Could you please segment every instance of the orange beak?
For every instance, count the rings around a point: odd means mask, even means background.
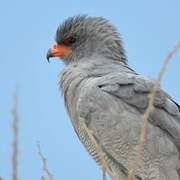
[[[49,63],[49,58],[54,57],[59,57],[64,55],[68,53],[72,53],[73,52],[68,46],[56,43],[54,43],[48,51],[47,54],[47,59]]]

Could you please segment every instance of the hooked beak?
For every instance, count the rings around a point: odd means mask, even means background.
[[[50,62],[49,58],[50,59],[52,56],[53,58],[53,52],[52,54],[51,48],[50,48],[47,53],[46,56],[48,62]]]
[[[56,43],[54,43],[48,51],[46,57],[48,62],[50,61],[48,60],[52,57],[60,57],[66,54],[74,52],[68,47],[68,46]]]

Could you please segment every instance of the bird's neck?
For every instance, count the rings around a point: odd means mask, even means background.
[[[103,57],[105,59],[116,61],[121,62],[125,64],[127,64],[128,60],[127,59],[127,55],[126,57],[125,50],[120,46],[121,47],[117,47],[112,45],[110,46],[106,46],[102,48],[101,47],[98,51],[98,54],[100,54],[102,58]]]
[[[60,86],[64,95],[65,91],[66,92],[69,87],[73,82],[73,85],[77,86],[77,84],[82,82],[85,79],[93,77],[95,78],[98,77],[102,77],[109,74],[122,72],[127,73],[134,73],[132,74],[136,73],[124,62],[113,60],[111,60],[107,58],[103,58],[100,56],[96,56],[91,58],[86,58],[82,59],[78,62],[75,62],[70,64],[65,67],[61,74],[61,77]]]
[[[117,60],[102,56],[101,54],[95,54],[95,55],[89,58],[85,58],[81,59],[78,63],[75,63],[75,64],[79,71],[83,73],[88,75],[88,77],[100,77],[108,74],[120,72],[130,72],[134,73],[134,71],[128,66],[127,61],[123,61]]]

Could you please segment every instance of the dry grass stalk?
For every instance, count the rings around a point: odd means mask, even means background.
[[[154,99],[155,101],[156,92],[158,91],[160,84],[162,78],[164,73],[166,70],[168,64],[172,57],[177,51],[180,47],[180,42],[178,42],[174,48],[169,53],[165,60],[159,73],[158,72],[158,77],[154,86],[151,93],[149,95],[149,103],[147,108],[143,116],[143,120],[141,124],[141,131],[139,141],[136,152],[136,156],[134,161],[128,172],[128,180],[132,180],[138,167],[139,167],[141,160],[141,153],[143,149],[144,145],[147,128],[148,123],[148,119],[153,109]]]
[[[45,180],[47,179],[43,176],[41,176],[41,180]]]
[[[103,180],[106,180],[106,172],[111,175],[113,176],[112,172],[109,168],[104,157],[105,157],[105,155],[100,145],[99,145],[94,137],[92,130],[90,130],[87,126],[83,120],[82,123],[83,121],[82,125],[83,123],[84,128],[88,134],[89,138],[90,138],[92,143],[93,143],[97,153],[100,157],[100,162],[101,160],[100,164],[103,172]]]
[[[102,170],[103,176],[103,180],[107,180],[106,175],[106,171]]]
[[[47,174],[49,180],[53,180],[53,176],[51,172],[49,170],[47,164],[47,158],[45,157],[44,156],[41,150],[40,142],[38,142],[37,145],[38,149],[38,153],[41,158],[43,166],[42,167],[43,171]],[[40,179],[45,180],[45,177],[43,176],[40,177],[42,178]]]
[[[13,102],[14,104],[12,110],[13,124],[12,122],[13,135],[12,146],[13,150],[12,159],[12,178],[13,180],[17,180],[19,179],[18,176],[18,152],[19,136],[19,117],[17,113],[18,107],[18,98],[17,91],[14,92]]]

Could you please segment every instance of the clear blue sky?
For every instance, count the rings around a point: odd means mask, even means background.
[[[0,31],[0,92],[0,175],[6,180],[10,180],[11,167],[10,165],[12,132],[11,127],[12,120],[10,111],[12,106],[12,96],[13,88],[18,86],[19,90],[20,141],[19,171],[21,180],[38,180],[43,173],[41,167],[41,162],[37,152],[36,142],[40,140],[43,151],[48,159],[48,164],[49,168],[54,175],[54,180],[68,180],[72,179],[85,180],[93,180],[101,179],[101,172],[98,167],[84,149],[73,130],[65,109],[61,95],[58,88],[59,73],[64,67],[63,63],[57,59],[52,60],[49,65],[45,58],[47,50],[54,41],[55,32],[58,24],[70,16],[83,13],[93,16],[104,16],[110,20],[115,24],[122,35],[129,60],[129,64],[139,73],[152,77],[156,77],[164,59],[168,52],[180,38],[180,0],[153,0],[149,1],[143,0],[125,0],[127,1],[113,0],[109,1],[101,0],[69,0],[65,1],[55,0],[50,1],[36,0],[27,1],[23,0],[7,0],[1,1],[0,10],[0,20],[1,24]],[[162,87],[180,104],[180,52],[178,52],[172,60],[166,73],[163,79]]]

